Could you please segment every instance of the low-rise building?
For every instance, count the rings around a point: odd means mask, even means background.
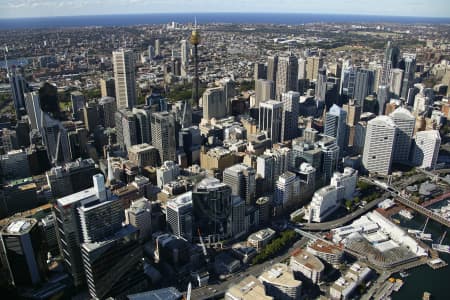
[[[250,235],[247,240],[248,245],[255,248],[257,252],[260,252],[264,246],[265,246],[272,240],[275,235],[275,231],[270,228],[266,228]]]
[[[288,266],[284,264],[279,263],[272,266],[272,268],[260,275],[258,279],[263,283],[266,289],[266,294],[275,298],[275,299],[286,300],[300,299],[302,282],[295,279],[292,271]]]
[[[307,246],[307,251],[315,256],[320,258],[326,262],[331,264],[333,265],[337,265],[342,261],[343,255],[343,250],[337,246],[334,246],[333,244],[325,242],[321,240],[317,240]]]
[[[352,265],[345,275],[341,277],[335,282],[333,284],[330,288],[330,295],[332,299],[336,299],[343,300],[349,299],[354,293],[358,286],[366,280],[369,276],[372,270],[366,266],[361,264],[357,262]]]
[[[323,263],[316,257],[310,253],[306,251],[300,249],[291,256],[290,261],[290,266],[293,271],[302,273],[305,277],[309,279],[315,284],[319,283],[323,272],[325,268]]]
[[[252,275],[245,278],[237,284],[230,287],[227,291],[225,295],[225,300],[271,300],[275,298],[266,295],[264,286],[257,278]]]

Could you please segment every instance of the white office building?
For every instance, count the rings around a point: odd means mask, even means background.
[[[441,139],[440,134],[438,130],[431,130],[427,131],[421,131],[416,133],[414,146],[413,149],[413,155],[412,160],[415,165],[421,168],[428,168],[433,169],[435,168],[439,153],[439,149],[441,144]]]
[[[368,122],[363,153],[363,166],[371,173],[376,173],[382,175],[390,175],[396,136],[397,134],[397,126],[391,118],[387,116],[379,116]]]
[[[186,239],[191,242],[192,238],[193,217],[192,206],[192,192],[188,192],[183,194],[182,194],[173,199],[168,201],[166,207],[166,220],[169,228],[171,232],[175,235]]]
[[[411,144],[414,132],[415,124],[416,120],[414,116],[405,108],[399,106],[390,116],[397,127],[397,135],[395,141],[395,150],[393,154],[393,162],[408,162],[411,149]]]
[[[136,93],[135,70],[135,59],[133,51],[121,49],[113,52],[114,77],[115,81],[116,97],[117,105],[117,109],[131,108],[135,105],[136,101]]]

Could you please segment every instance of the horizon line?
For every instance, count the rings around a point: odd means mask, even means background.
[[[172,14],[183,15],[189,15],[196,14],[200,15],[211,14],[250,14],[254,15],[258,14],[279,15],[306,15],[329,16],[357,16],[362,17],[366,16],[371,17],[394,18],[406,18],[429,19],[435,19],[450,20],[450,16],[445,17],[439,16],[432,16],[398,15],[385,15],[377,14],[355,13],[349,13],[305,12],[282,12],[284,11],[267,12],[263,11],[259,12],[251,12],[239,11],[241,12],[227,11],[223,12],[219,11],[208,11],[204,12],[152,12],[138,13],[140,12],[132,13],[119,13],[91,14],[69,15],[41,16],[34,16],[12,17],[0,17],[0,21],[5,20],[32,19],[55,18],[62,18],[66,17],[71,18],[81,17],[112,16],[122,16],[145,15],[168,15]]]

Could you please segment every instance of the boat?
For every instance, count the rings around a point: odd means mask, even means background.
[[[393,223],[400,224],[400,220],[393,218],[392,220],[395,222]]]
[[[450,245],[434,244],[432,244],[432,249],[438,251],[438,252],[442,252],[450,254]]]
[[[411,234],[417,235],[418,234],[422,232],[419,230],[412,229],[408,229],[408,233]]]
[[[405,278],[409,276],[410,274],[405,271],[403,271],[398,274],[403,278]]]
[[[405,209],[404,209],[400,211],[399,214],[401,216],[408,220],[412,220],[414,218],[413,214],[409,211]]]
[[[422,240],[427,241],[432,241],[432,235],[429,233],[424,233],[422,232],[418,234],[417,237]]]
[[[394,284],[393,290],[397,292],[398,292],[403,285],[405,283],[400,279],[396,279],[395,283]]]
[[[425,300],[430,300],[431,298],[431,293],[428,292],[424,292],[423,295],[422,299]]]

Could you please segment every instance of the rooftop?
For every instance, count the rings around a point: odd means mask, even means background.
[[[295,280],[293,273],[285,264],[278,263],[274,265],[273,264],[272,268],[262,274],[259,278],[262,281],[270,282],[271,284],[291,288],[295,288],[302,285],[302,281]]]
[[[173,287],[168,287],[170,288],[166,288],[135,294],[126,296],[130,300],[177,300],[182,299],[182,295],[177,289]]]
[[[37,220],[30,218],[21,218],[17,219],[13,219],[3,230],[4,235],[5,234],[14,235],[21,235],[29,232],[33,226],[37,223]]]
[[[258,299],[265,300],[269,300],[273,298],[265,294],[265,290],[263,285],[257,278],[252,275],[249,275],[237,284],[230,287],[227,293],[232,295],[233,299],[252,300]]]
[[[322,272],[325,268],[323,263],[316,257],[307,251],[301,250],[291,257],[299,264],[303,265],[312,270],[314,270],[318,272]]]

